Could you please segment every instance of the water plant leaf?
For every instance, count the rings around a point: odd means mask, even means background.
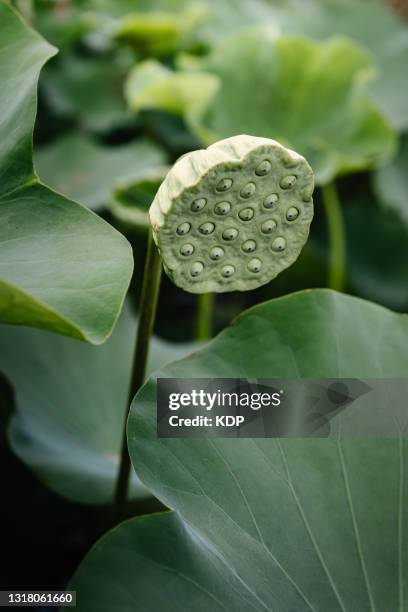
[[[135,397],[128,427],[129,448],[138,476],[175,514],[147,517],[122,524],[96,545],[79,568],[70,586],[79,590],[79,609],[95,612],[103,599],[105,610],[140,610],[156,606],[160,595],[168,610],[275,610],[360,612],[377,609],[394,611],[403,609],[407,578],[403,568],[408,554],[402,529],[407,517],[406,491],[403,478],[408,459],[407,445],[404,439],[229,439],[156,439],[156,383],[153,377]],[[158,377],[375,377],[405,377],[408,354],[408,320],[379,306],[327,290],[313,290],[287,296],[251,308],[197,354],[160,370]],[[380,425],[374,420],[369,424],[378,435]],[[103,585],[96,598],[94,584]],[[349,410],[350,427],[355,413]],[[374,341],[373,330],[381,330]]]
[[[161,79],[141,85],[134,94],[129,89],[127,98],[134,109],[148,106],[152,89],[156,106],[175,112],[183,112],[191,128],[205,144],[236,134],[260,135],[275,139],[305,156],[311,164],[316,176],[317,183],[326,183],[336,175],[372,167],[392,154],[395,144],[394,135],[384,116],[374,105],[367,92],[367,83],[374,75],[374,65],[368,53],[350,40],[338,38],[320,42],[294,36],[278,37],[263,28],[240,33],[222,42],[201,62],[202,76],[211,75],[218,79],[218,87],[214,86],[213,95],[204,102],[191,94],[187,103],[170,108],[167,95],[159,87]],[[170,89],[169,78],[174,83],[181,78],[187,83],[188,65],[186,71],[167,77],[166,91]],[[194,73],[196,79],[199,63],[196,60]]]
[[[344,36],[355,41],[368,49],[376,67],[376,76],[367,86],[371,97],[386,116],[394,128],[403,131],[408,125],[408,90],[406,86],[406,68],[408,61],[408,27],[387,4],[381,1],[369,2],[362,0],[297,0],[273,1],[253,0],[249,3],[232,0],[207,0],[203,3],[208,15],[198,27],[196,35],[202,43],[212,47],[229,36],[245,29],[259,25],[266,25],[278,34],[294,34],[320,40],[325,40],[334,36]],[[174,3],[172,9],[176,12],[184,9],[189,1]],[[153,4],[159,9],[163,7],[168,10],[169,5],[168,0],[162,3],[157,1]],[[145,4],[151,9],[153,3],[149,2]]]
[[[378,169],[374,176],[374,185],[379,201],[386,208],[392,209],[408,226],[408,137],[406,136],[401,139],[400,148],[397,155],[388,163]]]
[[[363,0],[310,0],[306,3],[302,0],[290,0],[285,3],[276,20],[283,32],[299,34],[321,40],[340,35],[351,38],[368,49],[374,60],[377,68],[376,78],[367,86],[373,99],[394,127],[402,131],[408,126],[408,90],[406,86],[406,76],[408,60],[408,27],[385,2],[367,2]]]
[[[125,76],[133,63],[132,56],[124,51],[111,57],[81,57],[71,53],[66,53],[56,61],[47,66],[41,79],[41,88],[46,98],[47,102],[58,117],[66,118],[77,122],[81,128],[98,133],[107,132],[116,128],[126,127],[132,123],[132,118],[127,110],[123,94],[123,85]]]
[[[201,21],[206,19],[207,12],[206,7],[197,3],[187,3],[182,9],[176,12],[155,11],[141,12],[131,12],[121,19],[115,29],[114,35],[117,40],[127,42],[141,57],[154,57],[169,56],[193,46],[195,42],[194,32]]]
[[[38,150],[35,156],[36,169],[41,179],[58,192],[83,204],[94,210],[99,210],[110,203],[114,189],[121,182],[135,180],[149,170],[165,164],[165,153],[157,145],[145,140],[141,140],[118,146],[105,146],[98,144],[88,137],[74,134],[60,139],[51,144]]]
[[[176,73],[155,60],[147,60],[138,64],[130,71],[125,84],[125,97],[131,109],[136,112],[145,109],[157,109],[179,114],[183,114],[190,107],[197,109],[205,108],[219,86],[219,81],[216,76],[198,72]]]
[[[124,238],[104,221],[83,207],[60,196],[40,183],[33,170],[32,155],[32,134],[36,110],[36,89],[39,72],[45,61],[55,53],[55,49],[24,24],[16,13],[5,2],[0,2],[0,20],[2,24],[0,75],[2,86],[0,93],[0,107],[2,115],[0,126],[0,321],[44,328],[97,343],[104,341],[111,331],[117,318],[131,277],[133,262],[130,246]]]
[[[127,305],[123,311],[112,335],[103,346],[98,347],[46,332],[0,325],[0,369],[14,386],[16,409],[9,426],[8,436],[13,451],[35,474],[55,492],[79,503],[94,504],[108,503],[112,497],[117,472],[136,328],[135,318]],[[148,366],[149,373],[166,363],[182,357],[196,348],[193,344],[172,344],[154,337],[152,341]],[[131,498],[144,497],[149,495],[134,474],[131,489]]]
[[[117,219],[131,229],[143,229],[150,228],[148,212],[156,194],[167,173],[169,168],[164,166],[149,169],[141,173],[139,178],[121,182],[114,191],[110,208],[110,210]]]

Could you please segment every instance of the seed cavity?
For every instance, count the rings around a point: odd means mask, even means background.
[[[247,199],[251,197],[255,192],[256,188],[255,183],[251,182],[250,182],[243,187],[240,192],[241,197]]]
[[[223,239],[227,241],[231,241],[237,238],[238,234],[238,230],[234,228],[229,228],[225,230],[224,231],[222,235]]]
[[[219,181],[216,187],[216,190],[219,192],[224,192],[230,189],[232,185],[233,181],[232,180],[228,178],[224,178]]]
[[[246,253],[251,253],[255,251],[257,246],[256,242],[254,240],[248,239],[250,240],[246,240],[241,246],[242,250]]]
[[[191,227],[190,223],[186,222],[184,222],[178,226],[176,231],[179,236],[181,236],[185,235],[190,231]]]
[[[244,221],[248,221],[252,219],[254,215],[254,210],[251,208],[247,208],[240,210],[238,214],[239,218]]]
[[[271,234],[275,229],[277,225],[276,221],[272,219],[270,219],[261,224],[261,229],[262,233],[267,234]]]
[[[225,201],[223,202],[217,203],[214,209],[215,213],[218,215],[225,215],[229,213],[231,209],[231,205],[229,202]]]
[[[201,210],[205,207],[206,203],[207,202],[205,198],[200,198],[196,200],[191,204],[191,209],[193,212],[197,212]]]
[[[299,215],[299,210],[295,207],[291,207],[287,210],[286,214],[286,218],[288,221],[292,221],[296,219]]]
[[[193,254],[195,249],[193,245],[189,243],[185,243],[180,249],[180,251],[181,255],[187,257]]]
[[[219,247],[213,247],[210,252],[210,258],[215,261],[217,261],[221,259],[224,256],[225,252],[223,248]]]
[[[295,175],[288,175],[281,180],[280,185],[281,188],[286,190],[292,188],[296,182],[297,178]]]
[[[234,274],[235,270],[234,266],[230,265],[225,265],[222,269],[222,276],[226,277],[226,278],[230,277]]]
[[[264,160],[257,166],[255,170],[255,174],[258,176],[264,176],[270,172],[271,168],[271,164],[268,160]]]
[[[248,266],[247,266],[249,271],[253,273],[257,273],[260,272],[262,266],[262,262],[261,260],[257,258],[254,258],[249,261]]]
[[[215,227],[214,223],[208,222],[207,222],[200,225],[199,230],[201,234],[206,235],[212,234],[215,228]]]
[[[190,273],[192,277],[196,277],[200,275],[201,275],[204,270],[204,265],[200,262],[198,261],[193,263],[190,269]]]
[[[276,206],[279,199],[279,198],[278,194],[274,193],[272,193],[265,198],[263,202],[263,206],[268,209],[272,209]]]
[[[281,237],[278,237],[273,241],[272,245],[272,249],[275,251],[279,252],[283,251],[286,247],[286,242],[285,238]]]

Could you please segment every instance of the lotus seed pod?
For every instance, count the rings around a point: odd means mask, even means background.
[[[160,252],[166,272],[176,285],[193,293],[218,292],[250,290],[267,283],[295,261],[307,239],[313,214],[313,195],[314,180],[311,168],[303,157],[270,139],[241,135],[220,141],[203,150],[194,151],[180,158],[169,172],[159,189],[150,209],[150,219],[154,238]]]

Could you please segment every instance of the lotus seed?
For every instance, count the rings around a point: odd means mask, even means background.
[[[244,221],[248,221],[252,219],[254,215],[254,210],[251,208],[244,208],[246,209],[242,209],[239,213],[239,218]]]
[[[288,175],[282,179],[280,183],[280,187],[283,189],[289,189],[293,187],[296,181],[296,176],[292,175]]]
[[[207,202],[205,198],[200,198],[196,200],[191,204],[191,209],[193,212],[197,212],[201,210],[205,207],[206,203]]]
[[[200,233],[204,235],[208,235],[214,232],[215,227],[214,223],[209,222],[205,222],[207,223],[202,224],[199,228]]]
[[[242,188],[240,193],[241,197],[247,199],[251,197],[254,193],[256,189],[255,183],[251,182],[250,182]]]
[[[185,257],[189,256],[193,254],[195,249],[193,245],[189,243],[187,243],[183,245],[180,250],[181,255],[185,256]]]
[[[210,252],[210,255],[211,259],[216,261],[220,259],[224,256],[225,252],[223,251],[225,250],[220,247],[213,247]]]
[[[254,173],[258,176],[264,176],[270,172],[271,168],[271,163],[267,160],[265,160],[259,164],[256,168]]]
[[[200,262],[198,261],[193,263],[190,270],[191,276],[196,277],[200,275],[203,271],[204,269],[204,265]]]
[[[178,226],[177,230],[177,234],[181,236],[186,234],[190,231],[191,227],[190,223],[186,222],[185,222]]]
[[[257,273],[261,270],[262,264],[261,260],[257,258],[254,258],[250,260],[247,267],[250,272]]]
[[[223,231],[222,237],[227,241],[231,241],[235,239],[238,235],[238,230],[234,228],[229,228]]]
[[[230,203],[225,201],[226,202],[221,202],[217,204],[216,205],[214,209],[215,213],[218,215],[225,215],[229,213],[231,208],[231,204]]]
[[[313,214],[313,172],[304,158],[270,139],[241,135],[217,142],[206,149],[197,150],[182,156],[168,173],[156,195],[149,212],[152,232],[166,272],[176,285],[193,293],[245,291],[264,285],[295,261],[307,239]]]
[[[282,237],[278,237],[273,241],[272,246],[273,250],[278,251],[282,251],[285,249],[286,245],[286,240]]]
[[[265,198],[263,204],[265,208],[270,209],[274,208],[277,203],[279,198],[277,194],[276,193],[272,193]]]
[[[270,234],[273,232],[277,225],[275,221],[272,219],[266,221],[261,225],[261,229],[262,233],[266,234]]]
[[[299,211],[296,207],[293,207],[289,208],[286,214],[286,218],[288,221],[292,221],[296,219],[299,215]]]
[[[251,253],[255,251],[257,246],[255,241],[253,240],[246,240],[242,245],[242,250],[246,253]]]
[[[235,268],[231,265],[227,265],[222,268],[222,275],[225,277],[230,277],[234,274],[235,270]]]
[[[216,189],[219,192],[224,192],[231,188],[232,184],[232,180],[227,178],[223,178],[225,179],[221,179],[218,183]]]

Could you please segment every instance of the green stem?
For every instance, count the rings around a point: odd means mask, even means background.
[[[150,340],[153,329],[156,314],[161,275],[161,259],[154,243],[151,232],[149,232],[148,242],[139,312],[137,336],[133,358],[132,370],[124,426],[120,464],[114,498],[114,505],[117,520],[122,518],[126,502],[131,466],[127,443],[127,422],[131,403],[135,395],[145,381],[146,366],[148,355]]]
[[[212,336],[213,317],[215,300],[215,296],[212,292],[198,295],[197,327],[196,325],[196,339],[199,341],[204,341],[209,340]]]
[[[323,203],[325,208],[329,238],[329,271],[328,286],[332,289],[339,291],[344,289],[346,270],[346,239],[345,226],[340,202],[335,182],[332,181],[326,185],[322,186]]]

